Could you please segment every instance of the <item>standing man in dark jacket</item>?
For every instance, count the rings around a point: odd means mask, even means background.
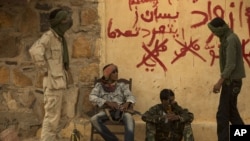
[[[153,106],[147,111],[142,115],[142,120],[146,122],[146,137],[145,141],[181,141],[183,137],[184,136],[186,136],[184,141],[188,140],[189,141],[193,141],[193,135],[190,127],[189,129],[185,128],[185,127],[188,123],[190,125],[193,120],[194,117],[192,113],[191,113],[186,109],[184,109],[180,106],[174,100],[174,94],[172,90],[168,89],[163,89],[160,93],[160,97],[161,103]],[[183,134],[184,130],[186,130],[184,135]],[[187,130],[190,130],[190,132],[188,131]]]
[[[240,92],[242,84],[242,80],[245,76],[245,72],[241,47],[241,43],[238,37],[228,26],[223,19],[217,17],[213,19],[209,24],[208,22],[208,27],[212,32],[215,35],[220,39],[219,57],[220,69],[220,76],[219,80],[215,84],[213,88],[213,93],[219,93],[221,89],[219,105],[216,117],[217,121],[217,129],[218,141],[229,141],[229,122],[232,124],[243,125],[244,123],[238,111],[237,106],[237,97]]]

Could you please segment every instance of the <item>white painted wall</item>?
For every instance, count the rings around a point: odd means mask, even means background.
[[[143,0],[102,0],[99,4],[99,9],[100,19],[102,26],[102,38],[100,46],[101,68],[108,63],[114,63],[118,65],[119,69],[119,76],[126,78],[133,77],[133,92],[137,99],[137,103],[135,108],[143,112],[153,105],[160,102],[159,97],[159,92],[164,88],[172,88],[176,94],[176,99],[182,107],[186,107],[195,114],[195,121],[215,122],[215,116],[218,104],[219,96],[211,92],[214,84],[216,83],[219,77],[219,66],[217,58],[212,62],[213,58],[210,52],[214,52],[218,57],[218,48],[219,40],[214,36],[208,44],[205,44],[209,38],[211,33],[207,27],[207,23],[216,16],[215,11],[221,16],[221,8],[224,12],[225,21],[231,26],[230,15],[233,17],[233,29],[239,36],[241,40],[250,40],[250,22],[246,14],[246,8],[250,7],[250,0],[210,0],[148,0],[152,2],[143,2]],[[245,67],[247,76],[243,81],[243,87],[238,99],[238,107],[242,116],[247,123],[250,123],[250,113],[248,109],[250,98],[248,90],[250,87],[250,80],[248,75],[250,71],[250,64],[246,60],[250,61],[249,50],[250,52],[250,42],[245,47]],[[157,10],[158,19],[153,12],[153,17],[152,21],[147,22],[143,20],[141,14],[149,20],[149,17],[145,13]],[[153,31],[159,31],[159,26],[165,26],[164,34],[158,34],[153,38]],[[189,50],[181,56],[176,57],[175,52],[180,53],[184,44]],[[156,49],[156,45],[157,39],[161,44],[166,39],[165,48],[161,47]],[[143,43],[147,44],[153,39],[152,45],[142,48]],[[112,18],[112,25],[110,30],[107,29]],[[125,31],[131,31],[133,35],[129,34],[125,35]],[[159,18],[159,13],[167,16]],[[192,42],[194,43],[191,47],[187,46]],[[194,25],[200,23],[196,28]],[[213,48],[208,49],[207,45]],[[176,62],[173,60],[177,57]],[[153,53],[153,49],[157,50]]]

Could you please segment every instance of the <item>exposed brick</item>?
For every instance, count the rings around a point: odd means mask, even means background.
[[[13,72],[13,82],[16,86],[23,87],[28,86],[32,86],[32,82],[30,78],[25,75],[20,71],[18,69],[14,69]]]
[[[43,88],[43,82],[44,74],[38,72],[37,74],[37,78],[35,83],[35,87],[38,88]]]
[[[49,13],[40,13],[40,31],[43,32],[48,30],[50,26],[49,23],[49,19],[48,21],[49,17]]]
[[[70,3],[75,6],[79,6],[84,4],[86,2],[82,0],[71,0]]]
[[[99,64],[93,63],[91,64],[86,67],[82,68],[82,69],[79,76],[79,80],[82,82],[93,82],[95,77],[99,76],[98,75],[99,68],[98,65]]]
[[[18,56],[19,52],[17,44],[16,46],[17,42],[18,42],[16,37],[3,37],[1,38],[0,39],[0,58],[12,58]]]
[[[28,4],[28,0],[0,0],[0,4],[5,4],[6,6],[6,4],[11,5],[14,6],[12,5],[19,6],[23,6]]]
[[[47,11],[51,9],[52,9],[52,8],[51,4],[46,3],[42,3],[38,2],[37,4],[36,2],[35,8],[39,10],[43,10]]]
[[[0,84],[8,84],[9,82],[10,76],[10,72],[9,68],[8,68],[4,66],[0,66]]]
[[[87,58],[91,57],[91,53],[90,44],[89,40],[83,36],[78,37],[75,41],[74,39],[73,46],[72,57],[75,58],[81,58],[85,57]]]
[[[74,76],[75,83],[87,88],[83,90],[87,94],[91,91],[92,87],[89,86],[99,74],[98,55],[96,39],[100,37],[100,26],[98,23],[98,14],[97,6],[98,0],[88,0],[87,2],[84,0],[0,0],[0,102],[0,130],[3,131],[1,123],[7,123],[2,118],[10,120],[15,119],[19,122],[17,125],[19,130],[18,134],[20,138],[24,139],[30,136],[39,136],[39,132],[36,128],[40,128],[44,117],[44,96],[42,87],[44,75],[39,73],[30,57],[29,50],[32,44],[50,27],[48,18],[51,10],[57,7],[65,8],[71,10],[73,14],[72,17],[74,22],[75,30],[73,28],[67,32],[69,38],[67,38],[71,55],[71,69]],[[84,97],[76,97],[76,95],[69,94],[67,109],[71,118],[75,113],[74,106],[80,107],[83,109],[78,109],[78,115],[85,115],[93,111],[86,95]],[[5,101],[3,97],[3,92],[7,92],[10,94],[11,98]],[[25,89],[29,88],[31,92],[20,92],[19,89]],[[74,94],[79,94],[74,91],[71,92]],[[78,103],[74,102],[78,99]]]
[[[81,22],[81,25],[87,26],[86,25],[94,24],[98,19],[98,15],[97,13],[98,13],[96,8],[88,8],[86,9],[81,11],[81,20],[80,18]]]
[[[4,62],[8,65],[17,65],[18,64],[17,61],[6,61]]]
[[[0,10],[0,25],[1,29],[0,27],[1,30],[6,30],[12,28],[14,28],[14,19],[12,15],[8,13],[3,10]]]
[[[18,93],[18,100],[22,105],[23,107],[27,108],[31,108],[31,107],[35,100],[36,99],[33,93],[31,93],[30,89],[24,89]]]
[[[24,12],[21,16],[21,20],[19,22],[19,31],[26,35],[29,34],[33,35],[34,33],[38,32],[39,28],[39,18],[35,11],[30,8],[26,8]]]

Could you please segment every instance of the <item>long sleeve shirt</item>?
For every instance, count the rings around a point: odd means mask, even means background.
[[[220,39],[221,45],[219,50],[220,58],[220,63],[221,77],[227,79],[240,79],[245,77],[246,76],[244,66],[243,60],[242,53],[241,43],[237,35],[230,30],[228,30],[225,35],[221,38]]]
[[[44,33],[32,46],[29,50],[31,57],[38,69],[48,73],[48,75],[44,80],[44,86],[42,87],[47,87],[51,89],[63,89],[67,87],[67,82],[66,78],[67,74],[63,66],[62,54],[63,54],[62,40],[51,28],[50,30]]]
[[[89,100],[95,105],[99,105],[97,106],[102,107],[105,103],[106,101],[113,102],[118,102],[116,103],[121,104],[127,102],[135,103],[136,101],[136,100],[129,88],[129,85],[122,82],[117,82],[115,91],[113,92],[108,92],[104,91],[104,90],[100,82],[96,83],[94,88],[92,90],[89,96]]]
[[[208,26],[211,31],[216,35],[219,37],[220,41],[219,56],[220,66],[221,78],[228,79],[226,80],[239,79],[243,78],[246,76],[245,71],[243,59],[242,48],[241,42],[238,36],[229,28],[227,24],[226,24],[219,28],[214,27],[211,23],[208,23]]]

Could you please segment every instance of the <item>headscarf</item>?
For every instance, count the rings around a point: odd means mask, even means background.
[[[67,43],[64,37],[64,34],[72,25],[73,24],[71,16],[69,12],[65,10],[61,10],[59,9],[54,18],[50,19],[50,24],[52,29],[62,38],[63,50],[63,59],[64,67],[67,71],[69,68],[69,59]],[[65,22],[61,22],[65,20]]]
[[[104,91],[109,92],[114,92],[116,88],[116,85],[117,81],[110,82],[109,79],[110,76],[113,71],[117,69],[117,66],[113,64],[110,64],[106,65],[103,69],[103,76],[101,80],[101,84],[104,90]]]
[[[222,38],[227,31],[230,30],[227,24],[225,24],[221,27],[214,27],[213,25],[209,23],[208,26],[211,31],[212,32],[217,36],[220,38]]]
[[[210,23],[208,23],[208,27],[214,34],[220,38],[220,40],[222,39],[226,32],[230,30],[229,27],[223,19],[219,17],[214,18],[213,21],[212,19]]]
[[[113,71],[117,69],[117,66],[113,64],[111,64],[107,65],[106,67],[104,67],[103,71],[103,75],[106,80],[108,80],[110,76],[110,75]]]
[[[53,19],[50,19],[50,24],[52,28],[56,26],[61,23],[61,21],[65,20],[67,18],[68,12],[64,10],[60,10],[60,8]]]

